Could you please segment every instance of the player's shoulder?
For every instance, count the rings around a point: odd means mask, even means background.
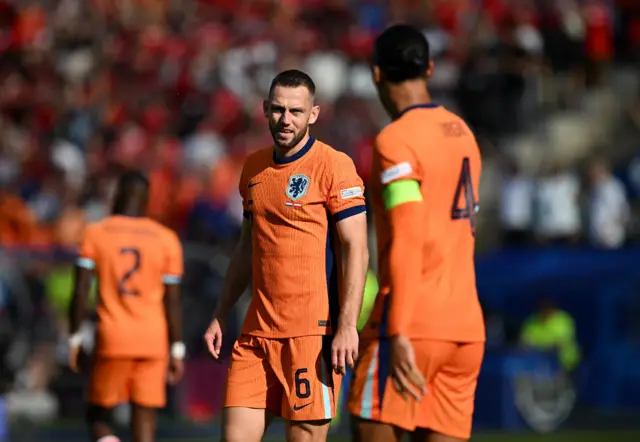
[[[453,138],[466,137],[475,138],[472,131],[463,118],[454,112],[442,107],[438,120],[438,125],[437,129],[446,137],[455,137]]]
[[[273,154],[273,146],[269,146],[257,150],[248,155],[245,160],[244,165],[244,171],[250,171],[262,168],[269,164],[272,158]]]
[[[175,243],[179,242],[178,236],[176,232],[172,229],[168,227],[157,221],[150,218],[143,218],[144,222],[147,228],[152,231],[163,241],[170,243]]]
[[[270,166],[273,153],[273,147],[271,146],[254,151],[245,158],[240,179],[240,185],[241,189],[245,187],[248,181]]]
[[[397,146],[398,144],[402,144],[406,146],[410,146],[409,140],[411,132],[415,132],[415,123],[404,115],[399,118],[391,122],[380,130],[375,139],[374,148],[377,150],[382,151],[392,146]]]
[[[105,221],[109,218],[105,218],[105,219],[97,221],[90,222],[86,224],[83,230],[83,235],[85,238],[98,236],[104,231]]]
[[[314,147],[318,157],[321,161],[326,162],[334,167],[337,163],[337,165],[349,165],[354,163],[351,157],[345,153],[335,148],[328,144],[316,139]]]
[[[124,218],[118,215],[111,214],[99,220],[88,223],[85,227],[85,235],[107,235],[112,232],[117,231],[119,227],[123,226],[125,224],[125,220],[130,218]]]

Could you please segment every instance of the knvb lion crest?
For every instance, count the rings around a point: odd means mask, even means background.
[[[309,177],[303,174],[297,174],[290,177],[288,183],[286,194],[290,199],[294,201],[299,199],[303,197],[307,192],[310,181]]]

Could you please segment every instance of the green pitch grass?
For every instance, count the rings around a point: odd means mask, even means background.
[[[546,435],[527,433],[484,432],[472,436],[471,442],[636,442],[640,441],[640,431],[565,431]],[[171,438],[159,438],[157,442],[216,442],[220,439],[216,437],[175,437]],[[61,439],[50,439],[39,437],[41,438],[27,438],[25,441],[51,442],[64,440],[66,442],[85,442],[86,439],[69,438]],[[347,436],[342,435],[338,436],[330,436],[327,442],[351,442],[351,438]],[[264,437],[263,442],[284,442],[284,436],[274,437]],[[123,441],[129,441],[125,437]]]
[[[568,432],[564,431],[545,435],[526,433],[483,433],[475,435],[471,438],[471,442],[636,442],[640,441],[640,431],[582,431]],[[211,438],[183,439],[173,438],[175,439],[161,439],[161,442],[212,442]],[[351,438],[347,436],[330,436],[327,442],[351,442]],[[263,439],[263,442],[281,442],[285,439],[281,437],[268,437]]]
[[[470,442],[640,442],[640,429],[635,430],[583,430],[561,431],[549,434],[537,434],[530,432],[516,432],[512,433],[498,431],[494,432],[482,431],[473,434]],[[35,427],[16,422],[13,427],[16,432],[14,440],[21,442],[87,442],[82,425],[74,421],[60,422],[46,427]],[[171,438],[166,432],[164,437],[161,430],[158,442],[219,442],[218,431],[208,431],[215,430],[215,422],[204,426],[186,426],[182,429],[178,426],[169,426],[164,430],[171,431]],[[262,442],[284,442],[284,428],[274,428],[272,433],[264,438]],[[351,442],[351,438],[346,433],[345,427],[337,434],[330,435],[327,442]],[[122,442],[127,442],[130,440],[125,436]],[[206,430],[206,432],[198,431],[198,427]]]
[[[574,432],[561,432],[545,435],[525,433],[482,433],[471,438],[471,442],[615,442],[636,442],[640,441],[640,431],[612,431],[608,432],[592,431],[578,431]],[[328,442],[351,442],[350,437],[338,436],[334,437],[330,437]],[[283,439],[275,438],[263,439],[263,442],[281,442]]]

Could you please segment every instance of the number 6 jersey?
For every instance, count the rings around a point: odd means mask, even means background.
[[[241,333],[277,339],[330,334],[335,333],[339,308],[339,294],[342,282],[342,255],[335,223],[365,211],[364,188],[353,162],[348,156],[311,137],[295,155],[281,159],[275,158],[273,146],[257,151],[246,160],[239,186],[246,216],[252,224],[252,265],[253,297]]]
[[[373,157],[371,198],[376,224],[380,282],[380,291],[369,321],[362,334],[365,339],[401,334],[411,337],[462,342],[485,341],[484,325],[475,285],[474,257],[476,202],[481,170],[481,158],[475,138],[465,123],[457,116],[436,104],[424,104],[407,109],[377,136]]]
[[[182,246],[173,231],[148,218],[113,215],[99,222],[90,224],[85,231],[77,261],[78,266],[94,271],[97,278],[98,294],[97,314],[98,318],[96,342],[99,355],[113,357],[136,357],[140,358],[165,357],[169,347],[164,303],[165,284],[176,284],[180,282],[183,272]]]

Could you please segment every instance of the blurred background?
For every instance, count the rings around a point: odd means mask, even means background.
[[[364,181],[369,181],[372,139],[388,119],[377,102],[367,63],[375,36],[389,23],[404,22],[419,26],[430,40],[436,71],[429,84],[435,101],[462,115],[477,134],[484,160],[477,252],[478,288],[487,319],[487,356],[478,387],[475,426],[489,440],[519,440],[510,431],[560,432],[559,440],[624,440],[605,431],[625,428],[627,440],[640,440],[640,379],[640,151],[640,0],[0,0],[0,358],[0,441],[11,431],[16,441],[83,440],[82,376],[71,375],[65,367],[66,313],[72,290],[72,267],[76,244],[83,226],[108,214],[115,175],[125,167],[141,167],[149,173],[152,186],[150,215],[178,231],[184,243],[186,272],[183,292],[184,324],[189,356],[185,381],[170,393],[170,404],[162,413],[161,434],[178,440],[216,434],[226,367],[207,358],[201,337],[210,319],[242,219],[237,183],[245,155],[272,142],[260,109],[273,75],[287,68],[302,68],[316,80],[322,113],[313,135],[352,156]],[[227,338],[228,353],[248,304],[246,295],[236,309]],[[344,418],[335,427],[337,440],[348,431]],[[126,407],[117,416],[126,422]]]

